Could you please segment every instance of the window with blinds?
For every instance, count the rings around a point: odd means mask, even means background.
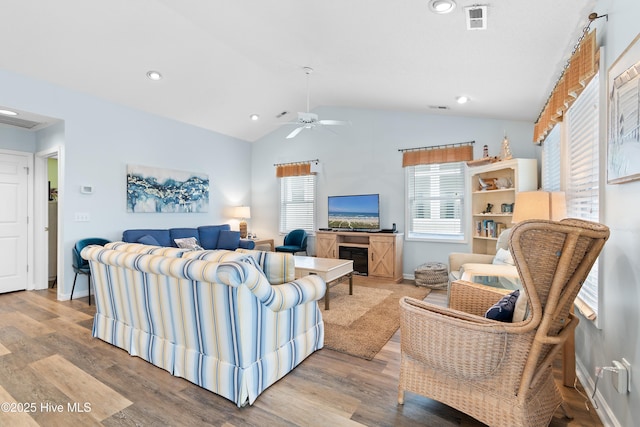
[[[549,192],[556,192],[561,191],[561,125],[557,124],[549,133],[543,143],[542,164],[542,189]]]
[[[567,163],[566,182],[567,216],[599,222],[599,184],[600,180],[599,163],[599,79],[597,74],[588,85],[568,111],[566,120],[567,142],[566,141]],[[593,317],[597,316],[598,308],[598,262],[596,261],[578,296],[585,303],[594,311]]]
[[[309,232],[315,232],[316,176],[312,174],[313,175],[292,176],[280,178],[280,220],[279,229],[280,233],[287,233],[292,230],[297,229],[303,229]]]
[[[464,226],[463,215],[465,174],[463,162],[420,165],[405,167],[407,199],[407,237],[414,239],[443,240],[464,240]]]

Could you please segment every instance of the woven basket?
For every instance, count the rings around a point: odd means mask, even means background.
[[[445,289],[448,285],[448,278],[447,267],[445,264],[437,262],[428,262],[417,267],[414,274],[415,276],[415,284],[418,286],[425,286],[434,289]]]

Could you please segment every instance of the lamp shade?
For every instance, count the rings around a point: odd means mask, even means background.
[[[251,218],[250,213],[250,207],[248,206],[239,206],[235,208],[234,216],[237,218],[246,219]]]
[[[516,194],[514,210],[512,222],[515,223],[530,219],[540,219],[557,221],[566,217],[566,202],[564,192],[555,192],[533,191],[531,192],[521,192]]]

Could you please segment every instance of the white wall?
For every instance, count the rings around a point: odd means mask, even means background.
[[[576,350],[578,366],[592,387],[595,380],[594,373],[596,366],[610,366],[612,361],[624,357],[632,364],[632,392],[621,396],[614,390],[608,373],[598,383],[598,403],[611,419],[611,423],[626,426],[636,426],[640,417],[640,260],[640,222],[637,215],[640,210],[640,181],[616,185],[604,185],[602,189],[604,205],[601,210],[602,222],[611,228],[611,236],[604,249],[601,266],[599,330],[593,322],[582,318],[576,333]],[[605,70],[607,70],[638,34],[640,18],[640,3],[636,0],[600,0],[594,10],[600,14],[608,14],[608,22],[603,19],[598,22],[598,39],[605,49]],[[603,171],[606,171],[606,149],[600,153]],[[601,105],[602,123],[606,123],[606,103]],[[602,89],[606,95],[606,86]]]
[[[321,170],[317,178],[317,227],[327,227],[327,195],[380,193],[381,228],[389,228],[395,222],[400,232],[405,232],[405,218],[404,171],[402,167],[402,155],[397,149],[475,141],[474,158],[481,158],[483,145],[488,145],[490,156],[499,154],[504,133],[509,136],[513,157],[536,158],[540,149],[532,143],[533,127],[531,123],[417,113],[323,107],[314,110],[320,117],[351,121],[352,125],[331,127],[335,134],[322,129],[306,130],[288,141],[285,137],[293,129],[289,125],[255,142],[253,147],[252,214],[250,229],[262,237],[275,237],[279,243],[283,239],[278,234],[279,187],[274,168],[275,163],[320,159]],[[404,248],[403,269],[404,275],[412,275],[417,266],[427,261],[447,262],[447,255],[453,251],[469,251],[469,244],[416,242],[406,240]],[[312,237],[309,243],[313,254],[315,241]]]
[[[31,153],[35,152],[36,146],[36,133],[27,131],[23,129],[6,125],[0,125],[0,148],[10,150],[29,152]]]
[[[250,203],[250,144],[234,138],[149,114],[6,71],[0,69],[0,92],[5,106],[61,119],[65,122],[51,130],[43,130],[37,145],[20,131],[14,139],[8,132],[0,132],[0,148],[14,149],[31,152],[48,148],[57,143],[64,144],[64,157],[61,161],[61,171],[63,175],[62,235],[65,260],[63,294],[69,295],[73,278],[70,255],[72,246],[77,240],[87,237],[103,237],[113,240],[120,239],[123,230],[130,228],[154,228],[183,227],[230,222],[237,230],[237,221],[228,215],[228,207]],[[210,204],[208,213],[176,214],[126,213],[126,164],[131,164],[207,173],[210,180]],[[91,220],[87,222],[74,222],[75,212],[89,213]],[[80,185],[92,185],[95,192],[91,195],[80,194]],[[79,295],[86,291],[86,280],[80,280],[76,288]]]

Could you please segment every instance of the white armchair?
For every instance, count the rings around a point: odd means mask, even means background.
[[[451,282],[462,279],[471,281],[471,277],[476,276],[491,276],[518,277],[518,273],[511,258],[510,262],[502,259],[503,250],[509,252],[508,243],[511,229],[506,229],[500,235],[496,243],[496,247],[497,255],[469,253],[462,253],[454,252],[449,255],[449,277]]]

